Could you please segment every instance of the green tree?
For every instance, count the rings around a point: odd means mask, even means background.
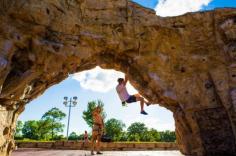
[[[140,134],[128,134],[128,141],[132,141],[139,142],[140,140]]]
[[[39,126],[38,125],[38,121],[34,120],[29,120],[31,121],[26,121],[24,124],[23,128],[22,129],[23,137],[26,138],[37,140],[40,138],[39,135],[38,130]]]
[[[167,130],[168,131],[160,132],[160,137],[162,142],[175,142],[176,141],[176,137],[175,132]]]
[[[152,135],[150,131],[146,131],[146,132],[140,135],[140,141],[147,142],[154,142],[155,140],[154,136]]]
[[[108,136],[113,137],[111,138],[115,141],[119,141],[122,135],[123,129],[124,127],[125,129],[125,124],[121,121],[113,118],[111,119],[110,119],[105,123],[106,133]]]
[[[78,140],[84,140],[84,134],[81,134],[78,136]]]
[[[40,121],[34,120],[29,120],[31,121],[26,121],[24,124],[23,128],[22,129],[22,133],[24,138],[27,138],[35,140],[48,140],[49,138],[50,131],[51,125],[51,121],[47,120],[38,120]]]
[[[52,121],[49,119],[44,119],[46,120],[41,120],[37,121],[38,127],[37,133],[39,134],[39,139],[42,140],[49,140],[50,136]]]
[[[153,129],[151,129],[147,132],[154,138],[149,141],[153,141],[151,142],[155,141],[157,142],[161,141],[160,134],[157,130],[152,128]]]
[[[60,121],[64,119],[66,116],[66,114],[59,109],[57,108],[53,108],[48,111],[42,116],[42,120],[45,120],[51,123],[49,128],[51,129],[51,137],[52,141],[54,139],[54,135],[57,135],[58,132],[63,132],[64,124],[63,125]]]
[[[145,125],[144,123],[136,122],[134,123],[133,123],[129,126],[127,130],[129,134],[141,134],[147,131],[148,129]]]
[[[83,114],[83,119],[85,120],[89,127],[92,127],[93,123],[92,113],[94,109],[98,106],[100,106],[102,110],[102,116],[104,120],[106,116],[104,109],[104,103],[100,100],[96,101],[92,101],[88,102],[87,108],[88,109],[84,111]]]
[[[14,136],[16,140],[18,140],[22,139],[22,131],[24,124],[22,121],[17,121],[16,127],[15,136]]]
[[[70,134],[68,138],[68,140],[78,140],[79,136],[75,133],[77,132],[74,132],[70,133]]]
[[[147,134],[148,129],[145,125],[144,123],[136,122],[134,123],[133,123],[129,126],[127,130],[128,132],[128,140],[131,141],[144,141],[144,137],[142,137],[146,132]]]
[[[128,141],[129,140],[129,136],[128,136],[127,132],[122,132],[120,137],[119,141]]]
[[[64,135],[56,135],[55,137],[54,135],[54,140],[63,141],[61,140],[66,140],[67,138],[66,139]]]

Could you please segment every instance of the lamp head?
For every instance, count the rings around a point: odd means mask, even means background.
[[[74,100],[76,101],[78,98],[77,96],[74,96],[73,99]]]
[[[67,101],[65,101],[62,103],[66,106],[67,105]]]
[[[73,101],[73,106],[76,106],[77,104],[77,102],[75,101]]]
[[[68,97],[64,97],[64,100],[67,101],[68,99]]]

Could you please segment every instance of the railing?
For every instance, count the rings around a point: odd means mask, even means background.
[[[141,143],[133,142],[112,142],[110,143],[102,143],[101,146],[102,150],[108,150],[106,151],[114,150],[118,151],[139,150],[178,150],[177,144],[176,143],[158,142],[145,143],[139,142]],[[55,142],[16,142],[17,147],[20,148],[38,148],[55,149],[72,150],[70,149],[77,150],[88,150],[90,147],[90,143],[84,143],[80,141],[59,141]]]

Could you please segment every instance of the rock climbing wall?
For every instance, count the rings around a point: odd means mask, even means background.
[[[14,147],[13,134],[15,127],[15,122],[19,114],[24,110],[24,106],[32,100],[43,93],[47,88],[64,80],[69,74],[90,69],[98,65],[103,68],[115,69],[126,73],[134,87],[150,101],[166,108],[173,112],[176,126],[177,142],[181,152],[185,154],[197,156],[235,155],[236,151],[235,141],[236,135],[236,45],[236,9],[221,9],[205,12],[191,13],[178,17],[164,18],[156,16],[154,11],[140,6],[127,0],[5,0],[0,0],[0,102],[1,106],[0,115],[0,155],[8,156]]]

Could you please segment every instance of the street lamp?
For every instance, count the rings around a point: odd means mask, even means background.
[[[72,96],[69,101],[68,99],[70,99],[68,97],[64,97],[63,105],[64,103],[65,107],[69,107],[68,123],[67,126],[67,139],[68,141],[69,129],[70,121],[71,107],[75,107],[77,104],[77,99],[78,99],[75,95],[72,99]]]

